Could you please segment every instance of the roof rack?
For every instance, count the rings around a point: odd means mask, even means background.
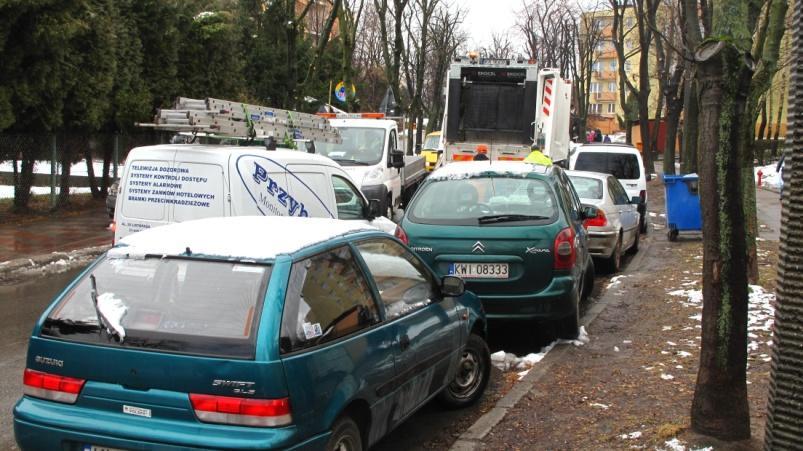
[[[246,139],[250,140],[271,138],[277,142],[301,140],[337,143],[342,142],[339,132],[331,126],[327,119],[316,115],[299,112],[212,98],[198,99],[179,97],[176,101],[173,109],[162,109],[158,110],[153,123],[136,123],[137,126],[177,132],[201,133],[211,137]]]

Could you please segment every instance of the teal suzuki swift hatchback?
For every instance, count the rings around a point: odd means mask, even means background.
[[[349,221],[271,217],[233,217],[193,221],[147,230],[127,237],[87,269],[51,305],[36,324],[29,346],[23,396],[13,409],[16,441],[23,450],[331,449],[358,450],[369,447],[435,396],[450,406],[466,406],[481,397],[489,377],[490,363],[482,306],[457,277],[438,277],[399,241],[386,234]]]
[[[594,276],[593,263],[589,254],[583,221],[596,215],[596,207],[582,205],[564,171],[555,165],[548,167],[520,162],[478,161],[452,163],[433,172],[411,202],[397,232],[415,252],[440,274],[461,276],[466,282],[466,286],[480,298],[489,319],[520,320],[547,320],[556,322],[558,335],[564,338],[577,337],[579,320],[579,301],[591,291]]]

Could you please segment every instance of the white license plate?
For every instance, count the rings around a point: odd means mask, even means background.
[[[509,267],[507,263],[454,263],[450,265],[449,274],[459,276],[463,278],[506,279],[509,277]]]
[[[84,445],[83,447],[83,451],[126,451],[121,449],[101,446],[91,445]]]

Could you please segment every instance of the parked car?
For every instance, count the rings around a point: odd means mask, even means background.
[[[423,259],[441,275],[457,275],[465,279],[468,288],[480,297],[489,320],[547,320],[555,322],[559,336],[572,339],[578,335],[579,303],[592,289],[595,268],[588,250],[587,235],[582,221],[596,217],[596,206],[582,206],[564,170],[556,166],[543,166],[522,162],[478,161],[451,163],[433,172],[412,200],[397,231]]]
[[[480,303],[457,276],[437,277],[424,262],[392,236],[358,222],[316,218],[241,217],[201,219],[154,228],[126,237],[75,279],[42,315],[30,339],[22,397],[14,408],[14,432],[22,450],[91,449],[296,449],[358,450],[368,448],[431,399],[437,397],[450,406],[467,406],[482,397],[489,376],[490,358],[485,339],[485,319]]]
[[[630,145],[624,144],[611,144],[595,143],[593,144],[585,144],[577,148],[570,160],[570,169],[611,174],[619,180],[627,192],[629,198],[637,197],[641,200],[637,208],[640,215],[640,231],[646,234],[648,221],[647,212],[648,195],[647,190],[647,175],[641,155],[638,149]]]
[[[639,198],[630,199],[618,180],[611,175],[599,173],[579,171],[568,171],[567,173],[582,203],[597,206],[599,210],[596,218],[586,220],[584,224],[588,232],[589,238],[589,249],[592,256],[602,261],[608,270],[613,273],[618,272],[621,267],[621,259],[623,252],[634,253],[638,251],[640,236],[639,229],[640,215],[637,210]]]
[[[114,214],[117,195],[119,188],[119,179],[116,179],[109,188],[107,193],[106,202],[106,208],[110,219],[114,219]]]

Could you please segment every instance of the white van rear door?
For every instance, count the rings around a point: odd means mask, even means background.
[[[166,169],[172,166],[172,161],[152,159],[137,159],[136,155],[131,155],[126,165],[118,196],[117,205],[115,209],[115,221],[116,225],[115,242],[132,233],[168,223],[168,204],[160,202],[153,194],[153,185],[159,181],[157,177],[162,174],[162,169]]]
[[[175,166],[177,180],[163,184],[163,195],[168,198],[173,208],[172,222],[179,222],[210,217],[221,217],[226,216],[226,205],[225,188],[228,184],[225,179],[223,168],[217,164],[178,161]]]

